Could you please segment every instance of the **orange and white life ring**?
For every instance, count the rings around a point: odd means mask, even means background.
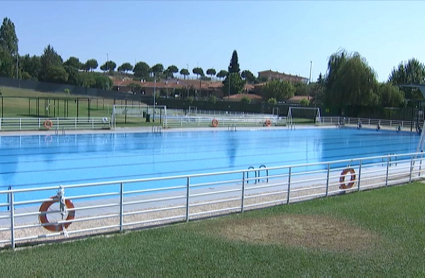
[[[271,125],[271,121],[268,119],[267,119],[264,124],[266,127],[270,127]]]
[[[67,222],[63,224],[56,224],[44,225],[43,227],[48,230],[54,232],[64,231],[62,230],[68,228],[69,226],[72,222],[71,222],[75,217],[74,205],[71,200],[67,199],[66,198],[65,203],[67,209],[70,209],[67,216],[66,220]],[[43,203],[42,204],[39,209],[39,213],[40,211],[41,213],[39,216],[40,223],[44,224],[48,224],[50,223],[47,217],[46,211],[47,212],[51,205],[59,201],[59,199],[57,196],[53,196],[51,201],[47,201]]]
[[[53,127],[53,122],[52,121],[48,119],[48,121],[47,119],[44,123],[44,127],[47,129],[51,129],[49,128]]]
[[[218,125],[218,120],[217,119],[213,119],[211,125],[212,123],[212,127],[217,127]]]
[[[348,189],[352,187],[354,185],[356,178],[355,170],[352,168],[345,168],[341,173],[340,180],[339,178],[340,185],[339,189]],[[346,184],[345,181],[345,176],[348,174],[350,174],[350,182]]]

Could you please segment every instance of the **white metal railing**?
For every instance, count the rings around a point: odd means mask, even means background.
[[[345,117],[320,117],[318,123],[322,125],[349,125],[358,126],[359,122],[364,126],[369,126],[375,128],[379,125],[382,127],[388,127],[386,128],[396,129],[399,127],[402,129],[410,129],[415,130],[417,125],[421,127],[422,127],[424,121],[420,120],[417,124],[416,121],[389,120],[381,119],[357,118]]]
[[[70,118],[0,118],[0,131],[6,131],[39,130],[51,130],[84,129],[96,129],[111,128],[110,118],[106,117],[72,117]]]
[[[163,128],[180,127],[211,127],[248,126],[265,126],[267,120],[270,120],[270,124],[274,126],[285,126],[287,122],[286,121],[286,117],[280,117],[269,115],[263,115],[255,117],[230,117],[228,116],[224,117],[216,116],[218,117],[210,116],[212,117],[202,116],[167,116],[167,120],[163,122],[166,123]],[[215,121],[215,124],[212,122]]]
[[[284,204],[343,193],[405,183],[421,179],[424,174],[422,169],[423,153],[404,154],[380,156],[318,163],[276,167],[267,167],[263,165],[244,170],[166,177],[116,181],[51,187],[29,188],[10,188],[0,191],[0,246],[15,248],[19,243],[26,244],[67,237],[79,237],[95,233],[121,231],[125,229],[166,224],[237,212],[242,212],[252,209]]]

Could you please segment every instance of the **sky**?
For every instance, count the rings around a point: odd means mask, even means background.
[[[350,52],[358,52],[376,72],[379,81],[386,82],[394,66],[413,58],[425,63],[425,37],[422,33],[425,23],[425,1],[233,1],[68,1],[1,1],[0,18],[9,17],[14,23],[19,42],[19,54],[42,55],[44,48],[50,44],[65,61],[72,55],[83,61],[94,58],[101,66],[108,58],[119,66],[125,62],[132,63],[143,61],[151,66],[161,62],[165,68],[171,65],[191,70],[198,65],[205,71],[210,67],[218,71],[228,68],[233,50],[237,51],[241,70],[250,70],[256,77],[259,71],[272,70],[307,77],[316,81],[320,73],[326,74],[328,58],[340,49]]]

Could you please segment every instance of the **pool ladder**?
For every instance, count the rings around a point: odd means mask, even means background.
[[[261,170],[263,167],[265,172],[266,170],[266,180],[267,184],[269,180],[268,178],[269,174],[267,167],[263,164],[259,166],[259,168],[255,171],[254,172],[255,178],[254,180],[255,184],[256,184],[261,181],[260,176],[261,178]],[[249,173],[251,172],[246,172],[246,175],[247,183],[249,183]],[[255,169],[253,166],[249,166],[251,167],[248,167],[248,170]]]
[[[162,133],[162,127],[160,126],[152,126],[152,132],[155,133]]]
[[[232,125],[228,125],[228,131],[236,131],[236,124],[230,124]]]
[[[61,135],[65,135],[65,129],[63,126],[61,129]],[[55,135],[59,135],[59,128],[58,126],[55,130]]]

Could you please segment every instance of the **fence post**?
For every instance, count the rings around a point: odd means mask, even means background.
[[[325,194],[326,198],[328,196],[329,186],[330,170],[330,163],[328,163],[327,172],[326,188],[326,192]]]
[[[287,202],[285,203],[289,204],[290,200],[290,193],[291,177],[292,167],[289,167],[288,178],[287,196]]]
[[[245,187],[245,173],[243,170],[242,175],[242,189],[241,204],[241,211],[243,214],[244,210],[244,203]]]
[[[10,192],[9,194],[10,198],[9,196],[10,213],[10,217],[11,223],[10,222],[11,228],[11,243],[12,249],[15,249],[15,237],[14,222],[15,224],[14,213],[15,209],[14,208],[14,196],[13,192]]]
[[[361,177],[362,164],[362,160],[360,160],[359,165],[359,170],[358,181],[357,185],[358,187],[357,191],[360,191]]]
[[[190,222],[189,221],[190,210],[189,212],[190,205],[190,177],[187,177],[187,184],[186,201],[186,222]]]
[[[124,204],[123,205],[124,198],[124,194],[123,196],[124,191],[124,187],[122,181],[120,184],[120,232],[123,232],[123,218]]]
[[[413,156],[411,156],[410,168],[409,179],[409,183],[413,182],[412,181],[412,174],[414,165],[413,160]]]
[[[391,156],[389,155],[387,156],[387,160],[386,175],[385,186],[388,186],[388,182],[389,168]]]
[[[7,203],[9,204],[10,203],[10,193],[8,193],[7,196]],[[8,190],[11,190],[13,188],[10,186],[8,186]],[[8,212],[10,209],[10,205],[9,205],[7,207]]]

